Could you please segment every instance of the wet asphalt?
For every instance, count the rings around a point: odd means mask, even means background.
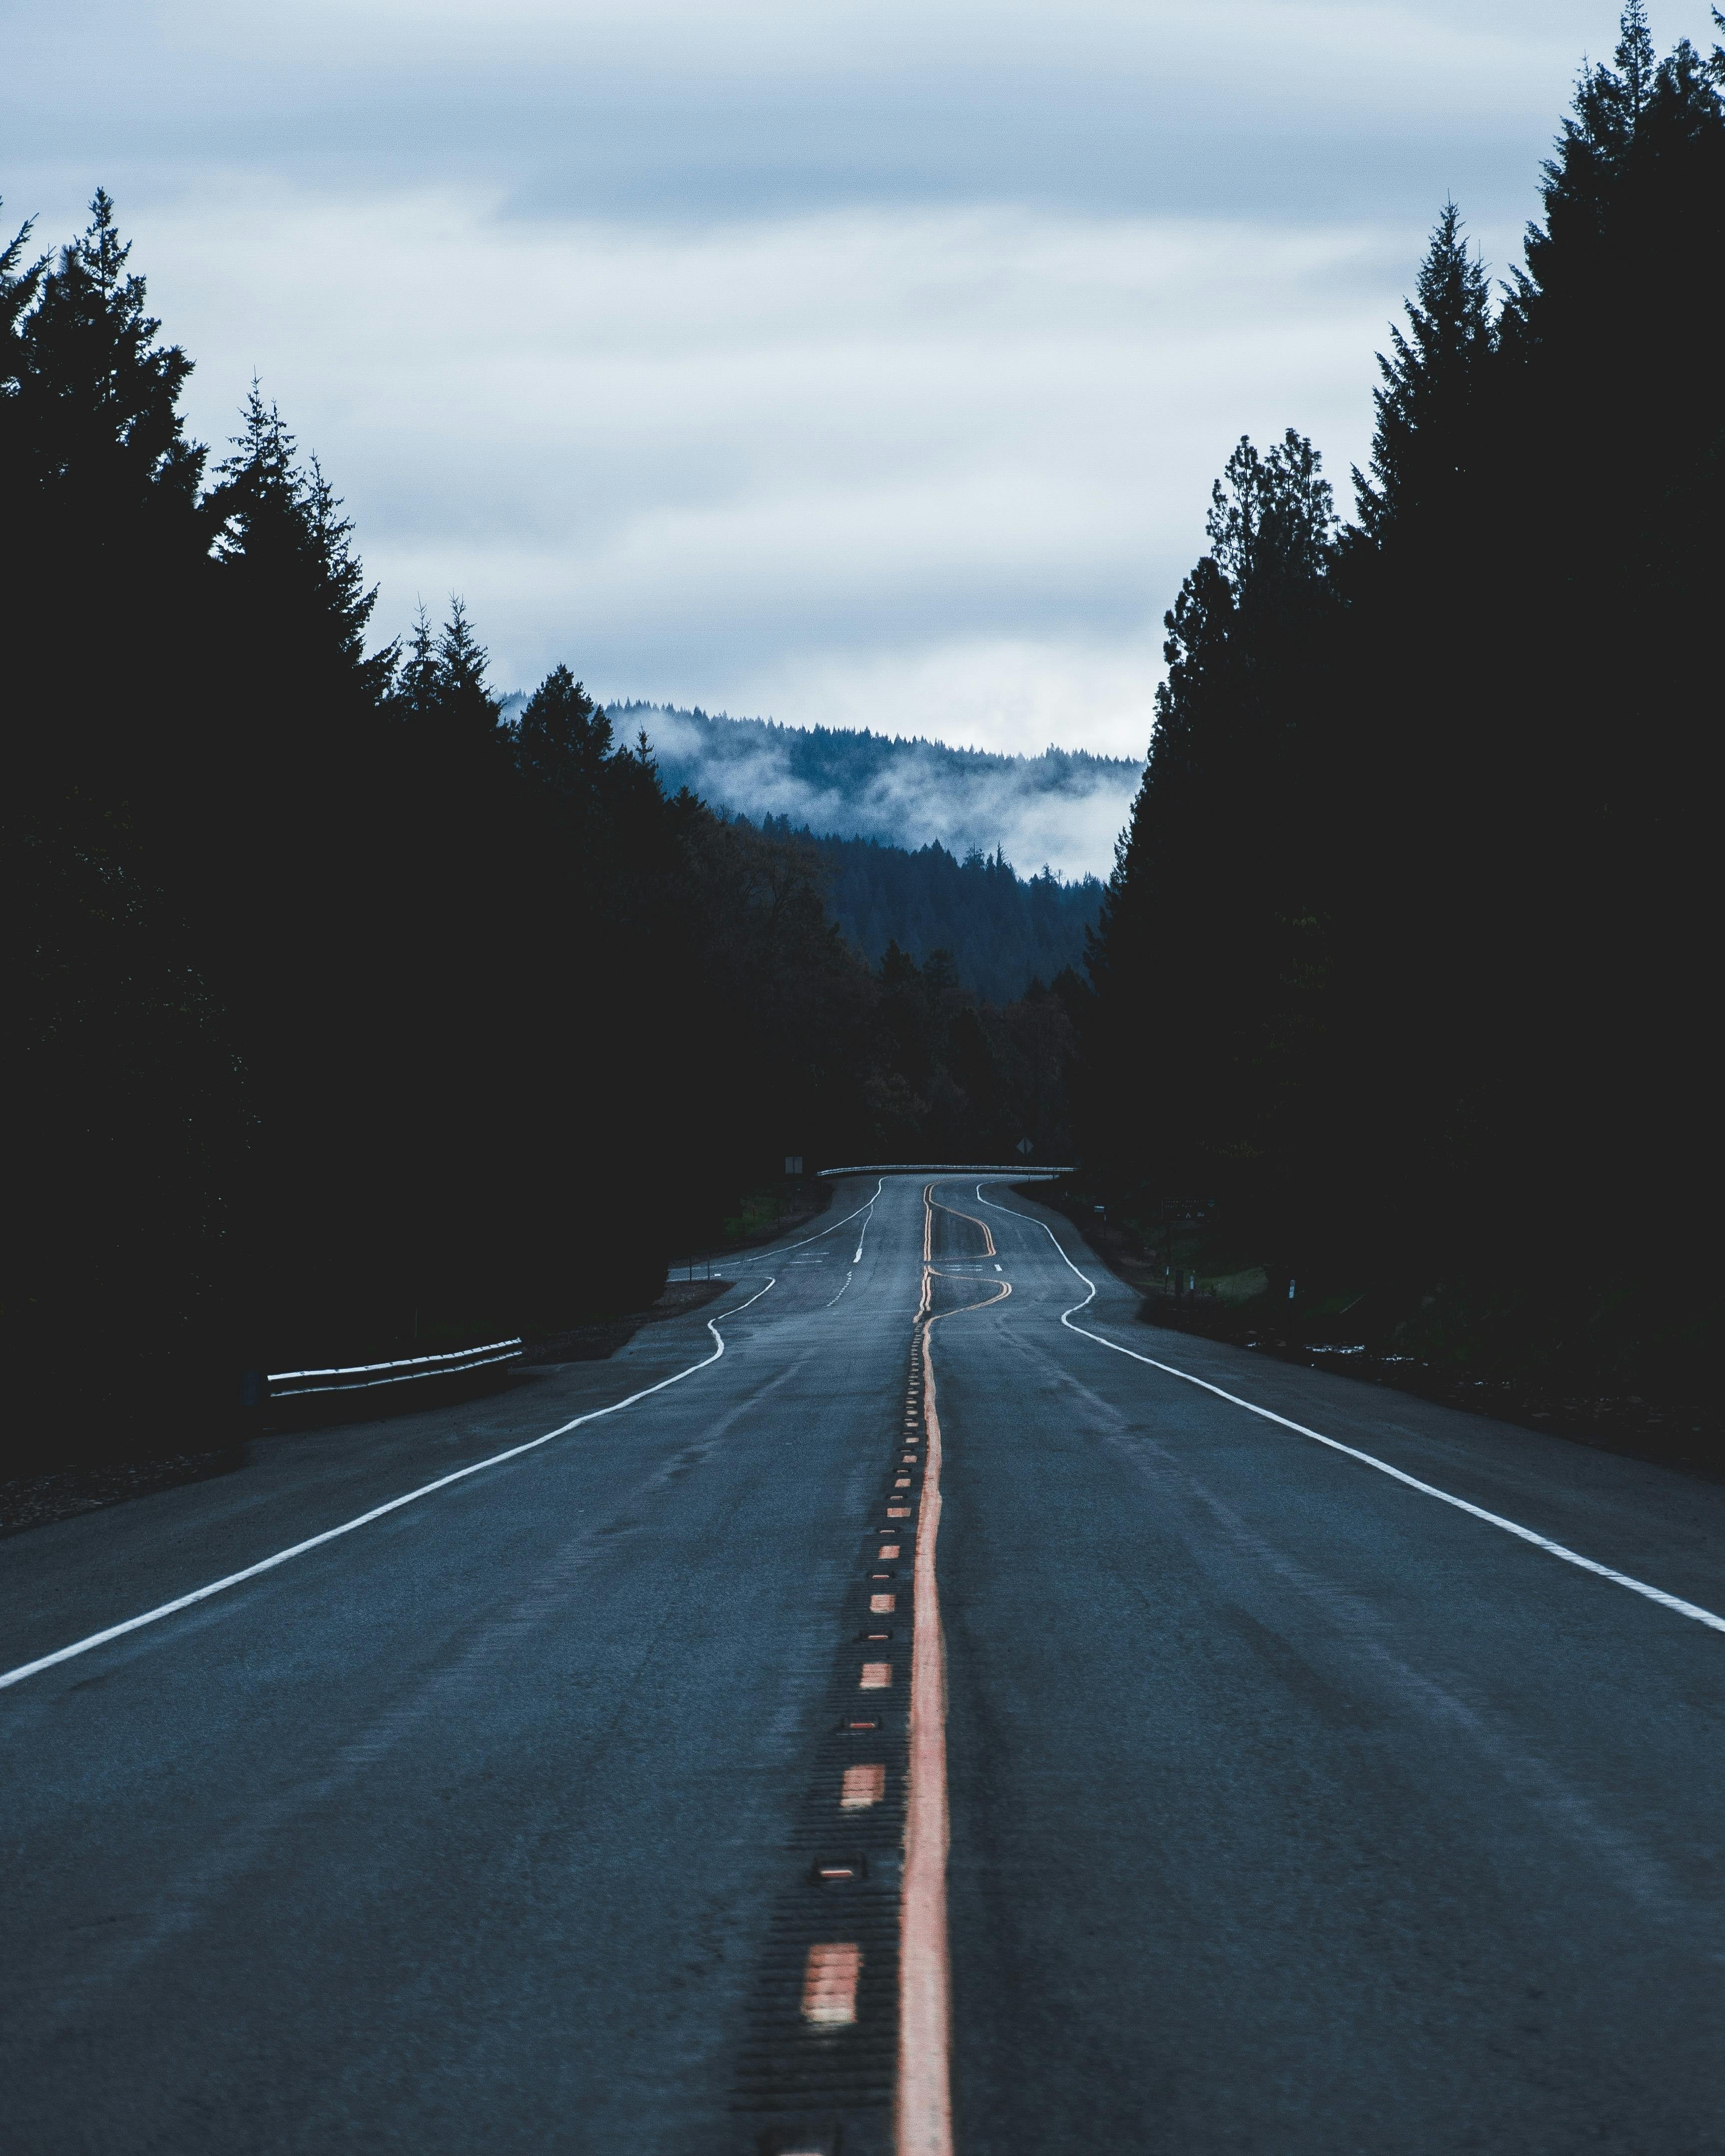
[[[834,1709],[854,1657],[902,1409],[922,1260],[922,1179],[889,1178],[871,1214],[739,1263],[737,1288],[703,1313],[645,1329],[609,1362],[536,1368],[479,1401],[254,1441],[242,1470],[0,1542],[0,1670],[9,1670],[702,1361],[725,1353],[674,1385],[0,1693],[0,2147],[36,2151],[750,2152],[837,2131],[859,2156],[886,2144],[878,2071],[847,2080],[847,2055],[891,2057],[890,1949],[870,1950],[855,2031],[822,2037],[824,2080],[775,2110],[762,2012],[797,2030],[792,1938],[863,1905],[798,1901],[836,1792]],[[1061,1325],[1085,1292],[1042,1221],[1099,1289],[1074,1322],[1265,1405],[1672,1594],[1725,1612],[1725,1490],[1682,1476],[1137,1324],[1135,1299],[1028,1199],[947,1177],[933,1236],[945,1479],[939,1569],[948,1663],[954,2104],[960,2151],[1682,2152],[1725,2149],[1725,1636]],[[892,1906],[886,1805],[870,1847],[875,1917]],[[840,1189],[829,1222],[866,1204],[873,1178]],[[896,1773],[900,1689],[880,1735]]]

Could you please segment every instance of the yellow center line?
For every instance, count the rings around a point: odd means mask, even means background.
[[[912,1639],[905,1867],[901,1888],[899,2058],[896,2098],[896,2156],[952,2156],[950,2042],[951,1984],[946,1878],[950,1832],[945,1732],[945,1666],[935,1559],[941,1512],[942,1440],[930,1337],[933,1322],[962,1312],[932,1312],[932,1184],[924,1186],[923,1265],[917,1348],[923,1383],[927,1439],[922,1506],[914,1551],[915,1622]],[[1012,1293],[1003,1280],[997,1293],[963,1308],[986,1308]]]

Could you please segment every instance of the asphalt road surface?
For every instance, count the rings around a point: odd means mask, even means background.
[[[1004,1186],[946,1175],[852,1181],[799,1240],[740,1260],[737,1287],[702,1314],[644,1330],[610,1362],[535,1368],[478,1401],[258,1441],[244,1470],[0,1542],[0,2146],[8,2151],[709,2156],[1255,2152],[1255,2155],[1725,2151],[1725,1490],[1676,1474],[1151,1327],[1065,1223]],[[83,1642],[238,1573],[234,1584],[94,1645]]]

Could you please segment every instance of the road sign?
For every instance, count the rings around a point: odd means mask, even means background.
[[[803,1172],[803,1156],[786,1156],[784,1173],[788,1176],[801,1176]]]
[[[1020,1156],[1028,1158],[1034,1149],[1031,1140],[1026,1137],[1019,1141],[1015,1149]]]

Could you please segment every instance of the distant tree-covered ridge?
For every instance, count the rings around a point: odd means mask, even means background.
[[[1058,875],[1045,865],[1049,850],[1106,862],[1143,767],[1134,761],[1052,747],[1034,758],[954,747],[923,738],[749,721],[634,700],[607,707],[625,735],[645,731],[667,791],[686,788],[721,814],[814,845],[829,863],[829,911],[843,935],[875,965],[892,943],[920,963],[937,949],[950,952],[962,985],[989,1002],[1013,1001],[1030,982],[1083,966],[1086,932],[1096,924],[1104,886],[1094,873]],[[1014,870],[1009,837],[1045,865],[1028,880]]]
[[[874,839],[915,850],[936,843],[960,856],[1004,849],[1009,859],[1033,869],[1050,865],[1067,879],[1106,869],[1142,770],[1142,761],[1051,747],[1034,757],[958,747],[921,737],[731,717],[655,704],[619,702],[609,707],[619,728],[630,734],[644,726],[669,788],[685,786],[716,808],[757,820],[774,816],[823,835]]]
[[[799,840],[814,849],[829,866],[827,901],[830,916],[845,937],[875,966],[895,945],[921,965],[938,950],[949,953],[961,986],[988,1002],[1006,1004],[1021,996],[1034,980],[1046,983],[1084,964],[1086,934],[1097,921],[1105,886],[1093,875],[1067,884],[1049,871],[1023,879],[999,847],[991,855],[975,850],[961,859],[936,841],[913,851],[872,839],[840,837],[793,829],[788,819],[768,817],[759,825],[768,834]]]

